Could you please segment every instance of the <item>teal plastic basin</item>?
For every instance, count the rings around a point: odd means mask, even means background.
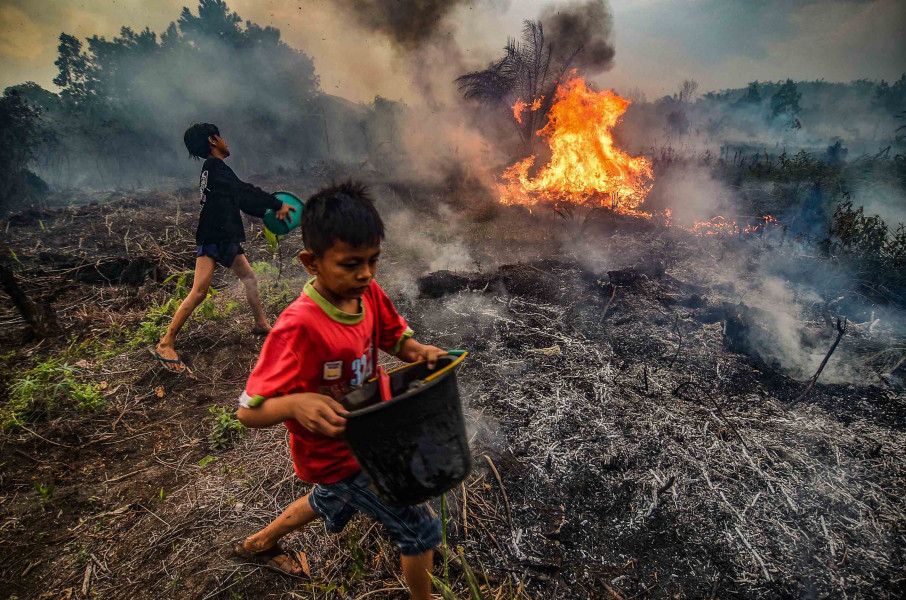
[[[279,220],[276,215],[276,211],[269,209],[265,212],[263,219],[265,227],[274,234],[279,235],[285,235],[300,225],[302,213],[304,209],[304,201],[299,198],[290,192],[284,191],[279,191],[272,194],[279,200],[296,208],[296,211],[290,211],[288,221],[283,221]]]

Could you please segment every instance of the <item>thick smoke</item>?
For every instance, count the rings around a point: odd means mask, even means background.
[[[607,4],[602,0],[591,0],[584,2],[571,2],[562,6],[551,6],[543,10],[540,16],[546,38],[550,44],[557,62],[565,63],[575,53],[571,66],[586,74],[596,74],[612,69],[615,52],[612,37],[613,17]]]
[[[415,49],[442,31],[445,20],[458,5],[464,4],[465,0],[342,0],[342,4],[346,6],[363,26],[385,34],[396,43],[407,49]]]

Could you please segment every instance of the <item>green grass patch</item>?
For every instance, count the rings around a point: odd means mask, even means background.
[[[296,299],[303,284],[297,280],[284,278],[277,267],[268,262],[260,261],[253,264],[252,267],[260,281],[259,290],[263,304],[275,312],[281,312]]]
[[[150,308],[129,340],[127,345],[131,349],[157,343],[165,335],[172,317],[192,289],[188,282],[190,277],[195,272],[189,271],[168,277],[164,282],[172,282],[174,287],[172,296],[163,303],[157,303]],[[215,300],[219,292],[211,286],[205,299],[193,312],[193,317],[218,321],[232,315],[238,307],[240,303],[230,300],[222,300],[220,307]]]
[[[83,381],[83,377],[78,374],[78,368],[58,358],[39,362],[32,368],[27,370],[11,381],[9,399],[0,409],[0,429],[7,431],[14,430],[39,417],[47,415],[60,408],[74,408],[83,412],[92,412],[104,408],[107,403],[101,394],[100,389],[95,383]]]

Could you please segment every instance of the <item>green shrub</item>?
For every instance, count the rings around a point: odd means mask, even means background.
[[[10,386],[10,396],[6,403],[0,410],[0,428],[6,431],[15,429],[23,425],[30,419],[49,413],[59,406],[62,400],[68,399],[76,409],[87,412],[96,411],[107,405],[95,383],[79,381],[76,368],[60,359],[50,359],[39,363],[13,380]]]
[[[243,434],[245,428],[238,420],[235,412],[226,409],[217,405],[209,407],[209,412],[213,421],[212,428],[208,436],[211,449],[220,449],[228,447],[232,442]]]
[[[188,284],[188,278],[194,271],[169,276],[164,282],[174,281],[173,295],[165,302],[161,304],[156,304],[150,308],[129,342],[129,347],[133,349],[138,347],[156,343],[165,335],[169,325],[170,319],[176,312],[191,290]],[[204,301],[196,309],[192,315],[207,319],[219,320],[233,313],[238,306],[238,302],[226,301],[221,309],[214,301],[219,292],[211,286]]]
[[[183,273],[172,275],[165,279],[163,283],[174,281],[174,286],[173,295],[163,304],[152,309],[151,313],[157,313],[160,317],[174,315],[191,290],[191,286],[188,285],[188,279],[190,275],[194,275],[194,271],[189,271]],[[207,318],[211,318],[219,314],[213,300],[217,296],[218,292],[215,288],[209,287],[206,298],[196,310],[196,314],[200,313]]]
[[[866,216],[862,207],[855,209],[849,200],[838,205],[834,214],[831,232],[834,239],[828,248],[831,254],[853,265],[861,285],[871,291],[873,295],[879,295],[892,299],[899,298],[901,303],[906,289],[906,226],[900,223],[894,231],[878,216]]]
[[[279,270],[273,264],[263,261],[253,263],[252,268],[260,279],[276,280],[279,275]]]

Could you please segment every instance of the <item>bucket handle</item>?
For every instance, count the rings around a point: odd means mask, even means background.
[[[448,365],[427,377],[423,380],[425,383],[429,382],[443,374],[459,366],[459,365],[470,352],[463,350],[453,350],[447,352],[447,355],[455,356],[457,358]]]

